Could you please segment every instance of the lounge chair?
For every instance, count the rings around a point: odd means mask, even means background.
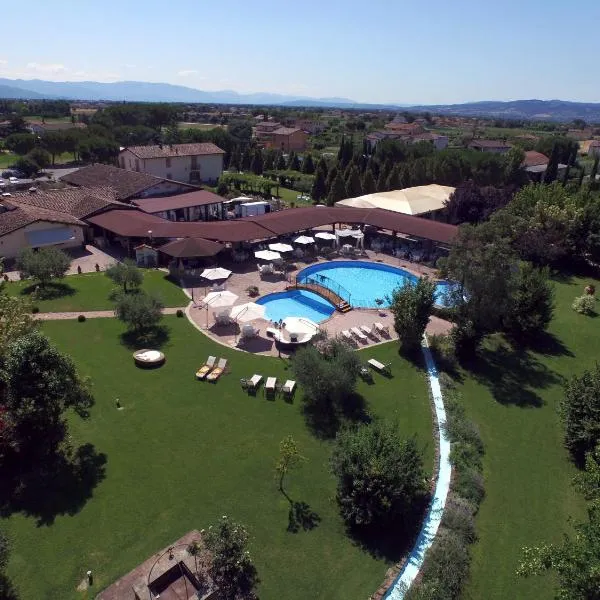
[[[246,391],[248,390],[249,386],[249,384],[247,380],[245,379],[240,379],[240,384],[243,390]]]
[[[383,333],[384,333],[389,336],[389,330],[388,326],[384,326],[384,325],[378,322],[376,322],[375,324],[374,322],[374,327],[378,333],[382,334]]]
[[[351,330],[352,334],[362,341],[367,341],[367,336],[357,327],[352,327]]]
[[[373,379],[371,371],[365,366],[361,366],[359,372],[359,374],[362,379],[366,381],[373,381]]]
[[[216,359],[216,356],[209,356],[206,362],[196,373],[196,378],[199,380],[203,380],[214,367]]]
[[[361,325],[360,328],[361,331],[368,336],[371,337],[373,336],[373,329],[365,325]]]
[[[268,377],[265,383],[264,392],[266,396],[273,395],[275,395],[277,382],[277,378],[275,377]]]
[[[380,362],[375,359],[369,359],[368,362],[369,365],[376,370],[383,373],[391,373],[391,368],[390,370],[391,363],[389,363],[385,364]]]
[[[282,392],[284,396],[284,397],[289,398],[288,399],[292,397],[295,390],[296,384],[297,383],[293,380],[286,380],[286,381],[282,388]]]
[[[225,370],[227,366],[227,359],[224,358],[220,358],[217,367],[210,372],[206,377],[206,381],[215,381],[222,375]]]
[[[248,389],[249,393],[251,391],[255,393],[262,380],[262,375],[256,374],[255,374],[248,380],[247,381],[248,385]]]
[[[353,342],[355,341],[352,335],[349,330],[343,330],[341,333],[344,338],[348,341]]]

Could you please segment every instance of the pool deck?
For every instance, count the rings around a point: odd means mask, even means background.
[[[272,326],[272,322],[261,319],[255,321],[251,324],[260,330],[257,338],[245,341],[243,345],[236,345],[237,335],[240,328],[236,325],[217,325],[212,314],[218,310],[199,308],[198,304],[205,294],[205,288],[201,283],[188,280],[184,285],[186,292],[196,300],[188,312],[191,319],[198,328],[217,342],[230,347],[237,347],[241,350],[264,355],[279,356],[274,340],[266,336],[266,328]],[[344,314],[335,311],[331,317],[320,323],[320,327],[326,330],[330,336],[335,336],[346,330],[363,325],[372,327],[374,322],[378,322],[388,327],[390,334],[386,336],[374,335],[366,342],[357,341],[356,347],[360,348],[392,340],[397,338],[393,325],[393,316],[389,310],[355,308],[349,312]],[[240,296],[237,304],[256,300],[248,296],[246,289],[251,286],[259,287],[259,298],[267,294],[285,291],[288,280],[277,277],[261,279],[254,261],[243,263],[219,264],[234,271],[225,283],[224,288]],[[365,256],[355,259],[344,257],[332,259],[338,261],[367,260],[377,262],[404,269],[416,275],[428,275],[435,278],[436,273],[433,269],[388,255],[367,250]],[[447,334],[452,326],[449,322],[432,316],[427,327],[427,334]],[[295,261],[295,268],[287,273],[292,277],[307,266],[322,262],[331,262],[321,259],[313,262]]]

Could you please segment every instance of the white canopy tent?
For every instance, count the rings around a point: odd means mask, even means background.
[[[294,242],[295,243],[303,245],[307,245],[315,243],[315,241],[313,237],[307,236],[300,236],[293,240]]]
[[[364,248],[364,234],[360,230],[346,229],[342,229],[340,230],[336,230],[336,244],[339,245],[339,241],[341,237],[345,241],[351,239],[356,240],[356,246],[360,248]]]
[[[291,245],[283,243],[277,242],[279,243],[275,243],[269,244],[269,250],[280,253],[291,252],[293,251],[293,247]]]
[[[335,234],[327,232],[318,232],[313,236],[316,238],[324,240],[329,240],[329,241],[337,239]]]
[[[201,277],[211,281],[221,280],[222,279],[227,279],[231,275],[232,271],[219,267],[215,268],[206,269],[201,273]]]

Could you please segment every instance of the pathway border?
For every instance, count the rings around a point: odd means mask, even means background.
[[[437,479],[435,491],[426,516],[414,546],[404,563],[400,571],[383,597],[387,600],[402,600],[419,573],[423,565],[426,553],[433,543],[442,519],[443,513],[450,487],[452,469],[450,461],[450,452],[451,446],[445,430],[446,414],[436,365],[430,350],[426,336],[423,337],[422,350],[425,359],[439,440],[439,455]]]

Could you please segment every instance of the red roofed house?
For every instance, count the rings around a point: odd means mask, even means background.
[[[119,166],[124,169],[145,173],[158,177],[188,183],[197,183],[204,182],[213,183],[217,181],[223,170],[223,158],[225,151],[211,143],[193,143],[187,144],[141,146],[133,146],[122,149],[119,155]]]
[[[470,142],[469,148],[482,152],[495,153],[503,154],[507,152],[511,149],[511,145],[503,141],[493,140],[476,139]]]
[[[270,134],[270,140],[265,141],[265,147],[278,149],[284,152],[297,151],[303,151],[306,149],[307,145],[308,134],[300,128],[293,128],[281,127]]]

